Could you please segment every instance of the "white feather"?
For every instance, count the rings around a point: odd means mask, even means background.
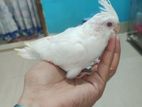
[[[29,43],[25,43],[25,45],[26,47],[22,49],[16,49],[14,50],[18,52],[16,53],[24,58],[31,59],[40,59],[40,55],[31,47],[33,47],[32,44],[30,46],[30,41]]]
[[[103,10],[101,12],[103,13],[104,12],[112,14],[115,18],[117,18],[118,21],[118,16],[115,10],[111,4],[110,0],[99,0],[99,4],[101,5],[100,9]]]
[[[25,43],[26,47],[22,49],[16,49],[22,57],[30,59],[37,59],[46,60],[51,62],[57,65],[63,69],[67,72],[67,78],[74,78],[85,68],[91,65],[102,53],[106,46],[111,33],[112,33],[112,29],[110,30],[104,26],[104,28],[103,29],[101,24],[101,26],[97,25],[97,22],[101,21],[99,17],[99,19],[96,18],[100,15],[102,19],[108,16],[111,18],[110,16],[115,16],[115,14],[105,14],[108,13],[114,13],[115,11],[108,0],[99,0],[99,3],[103,6],[104,14],[103,12],[99,13],[82,25],[76,27],[70,28],[61,33],[54,36],[47,37],[31,42]],[[117,17],[116,19],[116,24],[117,22]]]

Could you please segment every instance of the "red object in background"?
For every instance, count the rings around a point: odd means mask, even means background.
[[[139,24],[135,25],[135,28],[137,32],[142,33],[142,24],[137,25]]]

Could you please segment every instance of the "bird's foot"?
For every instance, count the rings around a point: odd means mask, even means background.
[[[92,72],[91,69],[85,69],[77,76],[77,80],[78,79],[82,78],[86,76],[90,76]]]

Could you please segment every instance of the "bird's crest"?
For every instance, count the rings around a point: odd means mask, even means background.
[[[107,13],[111,14],[117,18],[118,20],[118,16],[115,10],[111,4],[110,0],[99,0],[99,4],[101,5],[100,10],[101,8],[101,13]]]
[[[108,0],[99,0],[99,4],[102,6],[100,6],[101,12],[99,13],[106,14],[110,14],[114,16],[117,20],[119,20],[118,17],[118,16],[115,10],[111,4],[112,3]]]

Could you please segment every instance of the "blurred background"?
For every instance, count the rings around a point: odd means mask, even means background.
[[[98,0],[0,0],[0,106],[5,107],[12,107],[17,101],[22,92],[24,79],[24,75],[28,70],[33,65],[39,61],[33,61],[20,58],[22,57],[17,56],[13,49],[19,47],[23,47],[24,41],[34,40],[42,37],[55,35],[61,32],[70,27],[74,27],[83,23],[95,14],[100,11],[99,8]],[[118,15],[120,19],[121,31],[118,35],[120,36],[122,50],[120,63],[116,75],[109,81],[105,91],[102,97],[94,106],[95,107],[142,107],[142,92],[141,94],[142,86],[141,82],[142,80],[142,0],[110,0]]]
[[[63,0],[62,1],[56,0],[42,0],[43,7],[46,20],[46,24],[48,27],[48,31],[51,32],[55,32],[57,33],[63,31],[67,28],[71,26],[76,26],[80,24],[86,19],[93,16],[95,14],[100,11],[98,7],[99,7],[98,0]],[[125,1],[119,0],[110,0],[111,2],[118,14],[121,22],[125,22],[130,20],[130,13],[131,1],[133,0],[123,0]]]

